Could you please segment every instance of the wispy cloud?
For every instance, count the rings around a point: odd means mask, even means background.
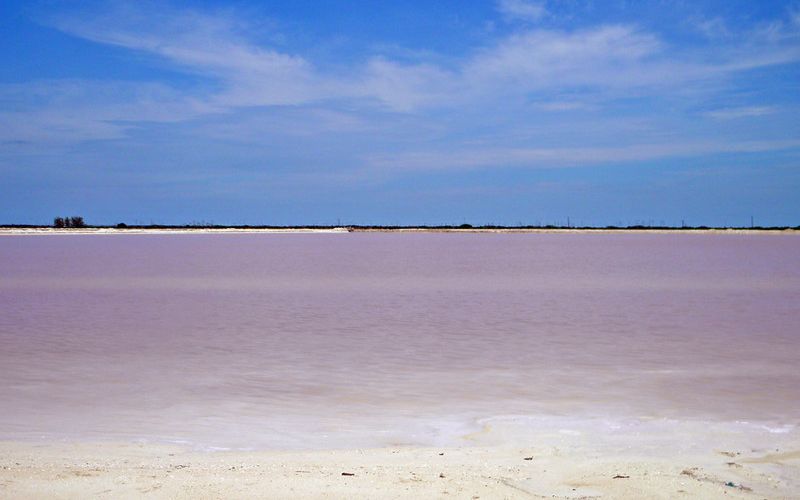
[[[705,112],[704,115],[714,119],[725,120],[768,115],[776,113],[778,109],[772,106],[747,106],[743,107],[726,108]]]
[[[572,111],[586,109],[589,107],[585,102],[565,100],[553,100],[555,101],[538,102],[534,105],[539,109],[554,112]]]
[[[604,147],[522,148],[461,148],[457,151],[418,152],[400,155],[371,157],[368,163],[375,168],[393,171],[414,170],[466,170],[484,168],[502,168],[506,167],[527,168],[555,168],[644,161],[670,158],[691,157],[712,154],[737,153],[753,153],[794,149],[800,147],[800,140],[789,140],[726,142],[715,141],[697,141],[657,144],[635,144],[626,146]]]
[[[226,83],[226,90],[215,97],[214,103],[223,106],[252,105],[277,105],[302,103],[330,93],[330,88],[319,88],[328,82],[319,82],[311,65],[302,57],[259,46],[248,40],[242,26],[244,22],[226,13],[204,14],[191,11],[161,11],[155,15],[129,7],[122,9],[103,11],[91,16],[65,17],[56,21],[55,26],[69,34],[100,43],[112,45],[151,54],[165,59],[188,71],[215,78]]]
[[[534,21],[538,21],[547,14],[547,10],[543,2],[528,0],[498,0],[497,7],[500,13],[507,19],[513,20]]]
[[[209,105],[219,107],[293,105],[337,99],[360,99],[405,112],[440,106],[463,106],[465,102],[480,102],[502,94],[576,88],[605,89],[650,88],[652,92],[666,92],[668,86],[713,78],[722,78],[731,73],[800,59],[800,46],[795,43],[744,40],[740,45],[676,52],[656,34],[631,25],[603,25],[577,30],[525,30],[489,43],[463,58],[449,61],[447,66],[424,62],[399,62],[380,55],[333,74],[325,72],[303,56],[262,46],[251,41],[242,25],[246,23],[229,15],[177,11],[155,17],[111,10],[94,16],[61,19],[55,24],[59,29],[83,38],[147,53],[166,59],[184,70],[206,76],[223,84],[220,91],[205,97]],[[507,0],[499,5],[504,12],[533,15],[544,11],[542,4]]]
[[[477,85],[513,84],[527,90],[557,86],[561,89],[585,85],[636,85],[642,79],[630,80],[631,69],[645,69],[646,59],[654,56],[661,50],[662,44],[655,35],[641,32],[629,26],[605,26],[572,32],[537,30],[512,35],[493,46],[481,50],[465,64],[464,77]]]
[[[47,80],[43,81],[0,85],[0,102],[13,102],[15,107],[0,111],[0,139],[22,144],[51,143],[64,144],[77,141],[124,138],[126,132],[144,122],[175,123],[220,111],[216,107],[201,99],[187,96],[164,84],[145,82],[96,81],[84,80]]]
[[[690,21],[691,25],[701,34],[710,39],[716,39],[729,37],[731,33],[724,19],[717,17],[712,18],[695,18]]]

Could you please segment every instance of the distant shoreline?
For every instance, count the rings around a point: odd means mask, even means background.
[[[795,234],[800,233],[800,227],[757,227],[753,228],[731,227],[645,227],[641,226],[623,227],[559,227],[553,226],[535,227],[479,226],[473,227],[451,226],[266,226],[130,226],[121,228],[112,226],[94,226],[79,228],[57,228],[45,226],[7,225],[0,227],[0,236],[21,235],[111,235],[134,234],[295,234],[362,233],[369,232],[392,233],[445,233],[542,234],[617,234],[634,233],[657,234]]]
[[[65,228],[41,227],[0,227],[0,236],[5,235],[109,235],[136,234],[226,234],[259,233],[348,233],[348,228],[241,228],[229,227],[199,228],[177,227],[133,227],[125,228],[103,227]]]

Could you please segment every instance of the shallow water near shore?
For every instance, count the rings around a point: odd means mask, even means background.
[[[800,302],[800,235],[618,234],[343,234],[122,235],[7,237],[0,239],[0,402],[0,438],[175,442],[207,449],[331,448],[397,445],[502,444],[528,435],[560,442],[624,446],[621,436],[646,436],[654,448],[692,446],[663,439],[678,432],[751,436],[768,446],[796,437],[800,414],[800,329],[797,321]]]

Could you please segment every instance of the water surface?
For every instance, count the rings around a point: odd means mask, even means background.
[[[527,419],[534,426],[557,419],[579,422],[749,422],[778,433],[800,422],[800,327],[800,237],[788,235],[638,234],[259,234],[0,236],[0,439],[49,438],[176,441],[214,447],[311,447],[452,442],[492,417]]]

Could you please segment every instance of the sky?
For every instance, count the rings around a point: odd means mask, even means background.
[[[704,0],[685,1],[559,0],[213,1],[209,0],[72,2],[4,0],[0,5],[0,223],[49,224],[55,216],[82,215],[89,224],[463,224],[560,224],[587,225],[726,225],[800,225],[800,1]]]

